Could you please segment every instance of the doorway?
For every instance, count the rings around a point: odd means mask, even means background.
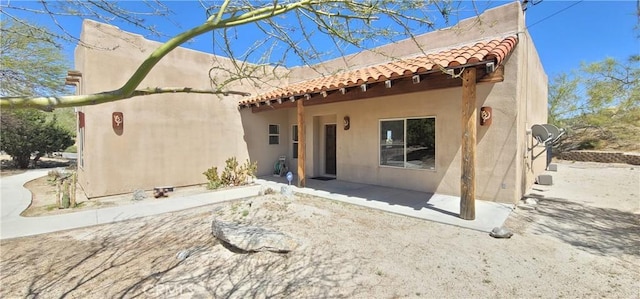
[[[336,128],[337,128],[336,124],[326,124],[325,127],[325,174],[334,176],[337,174],[336,167],[337,169],[336,148]]]

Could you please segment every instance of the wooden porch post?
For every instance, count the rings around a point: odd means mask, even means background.
[[[462,76],[462,127],[463,131],[462,135],[461,156],[461,189],[460,218],[467,220],[475,220],[475,180],[476,152],[476,134],[477,119],[476,96],[476,68],[471,67],[464,70]]]
[[[305,126],[304,112],[303,99],[297,101],[297,114],[298,136],[298,187],[305,187],[306,180],[305,179],[305,151],[306,153]]]

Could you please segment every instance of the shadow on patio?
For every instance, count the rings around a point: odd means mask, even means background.
[[[491,231],[495,227],[502,225],[512,210],[511,205],[476,200],[476,219],[472,221],[464,220],[459,217],[460,197],[395,188],[349,182],[338,180],[326,180],[307,179],[305,188],[292,187],[294,192],[316,196],[404,215],[462,227],[487,232]],[[278,191],[284,186],[288,184],[286,178],[277,176],[264,176],[259,178],[257,182]],[[293,177],[292,184],[297,181],[297,177]]]

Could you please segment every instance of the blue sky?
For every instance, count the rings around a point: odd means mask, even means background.
[[[526,10],[526,22],[546,72],[550,79],[562,72],[567,72],[579,68],[580,64],[600,61],[607,57],[612,57],[624,62],[630,55],[640,54],[640,30],[633,30],[639,19],[635,13],[638,5],[636,1],[558,1],[544,0]],[[159,30],[168,35],[175,34],[198,24],[206,18],[204,11],[197,1],[173,1],[166,4],[176,13],[172,18],[175,23],[160,19],[150,18],[146,20],[157,24]],[[212,53],[212,35],[206,34],[189,43],[185,47]],[[61,19],[61,23],[74,35],[78,35],[80,31],[80,19]],[[458,18],[465,18],[475,13],[471,2],[462,2],[460,16],[454,16],[451,21],[453,25]],[[255,36],[252,31],[241,31],[241,38],[236,40],[237,45],[243,45],[241,41],[252,41],[261,39],[261,36]],[[476,8],[481,9],[502,5],[511,1],[496,1],[484,2],[476,1]],[[35,20],[45,26],[52,26],[51,21],[41,16]],[[135,32],[140,30],[123,24],[115,24],[124,30]],[[74,45],[65,45],[65,51],[71,60]],[[38,4],[34,2],[17,2],[13,0],[13,5],[33,6]],[[142,2],[128,1],[125,5],[135,8]],[[150,36],[150,39],[162,41],[168,39]],[[8,0],[0,0],[1,4]]]
[[[561,72],[566,72],[579,67],[582,62],[588,63],[602,60],[607,57],[612,57],[622,61],[626,60],[630,55],[640,55],[640,40],[636,36],[640,35],[640,30],[633,31],[638,21],[636,13],[636,1],[584,1],[574,4],[578,1],[546,1],[529,8],[526,12],[526,22],[545,69],[550,78]]]

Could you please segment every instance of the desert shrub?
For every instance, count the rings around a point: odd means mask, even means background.
[[[56,169],[48,171],[49,182],[50,181],[55,181],[62,177],[63,175],[63,173],[57,169]]]
[[[255,173],[257,172],[257,163],[246,160],[246,162],[240,165],[235,156],[230,158],[225,161],[225,168],[220,176],[218,174],[217,167],[213,167],[202,173],[206,176],[209,183],[208,188],[211,189],[216,189],[222,186],[239,186],[248,184],[249,178],[255,177]]]
[[[585,139],[580,141],[580,142],[577,147],[578,150],[592,150],[601,148],[603,141],[598,139],[591,138],[587,138]]]
[[[52,183],[54,183],[57,181],[62,181],[72,176],[75,172],[71,171],[66,171],[66,170],[62,168],[59,168],[48,171],[47,176],[48,174],[48,181]]]
[[[247,184],[249,178],[254,177],[257,170],[257,163],[255,162],[252,163],[247,159],[244,164],[240,165],[235,157],[230,157],[232,158],[227,159],[225,168],[221,176],[221,179],[224,185],[236,186],[243,185]]]
[[[217,167],[211,167],[202,174],[206,176],[206,177],[208,181],[208,185],[207,188],[212,190],[220,188],[223,185],[218,173]]]
[[[76,198],[76,194],[77,174],[74,172],[65,172],[58,170],[53,170],[48,172],[49,182],[56,185],[56,198],[57,204],[59,208],[73,208],[77,207]]]

